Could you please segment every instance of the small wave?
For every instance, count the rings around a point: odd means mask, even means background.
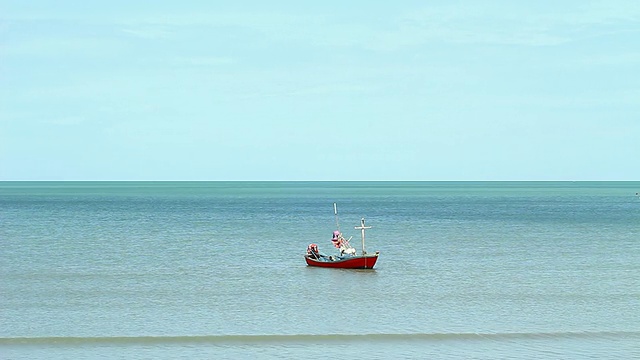
[[[198,343],[220,345],[273,343],[284,344],[293,344],[297,343],[306,344],[338,342],[342,343],[351,342],[370,342],[385,341],[389,342],[410,341],[450,341],[489,340],[493,341],[515,339],[555,339],[564,338],[587,339],[610,338],[640,339],[640,331],[611,331],[609,332],[549,332],[527,333],[446,333],[366,334],[329,334],[265,335],[214,335],[192,336],[145,336],[89,337],[14,337],[0,338],[0,345],[141,345],[166,344],[191,344]]]

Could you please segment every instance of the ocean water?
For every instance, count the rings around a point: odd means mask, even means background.
[[[0,182],[0,359],[243,359],[295,359],[315,357],[369,359],[640,359],[640,197],[640,182]],[[359,232],[353,229],[363,216],[373,228],[367,231],[367,250],[381,252],[375,270],[344,270],[307,267],[302,256],[309,242],[317,243],[323,253],[333,253],[330,238],[336,226],[332,202],[338,202],[340,229],[358,245]]]

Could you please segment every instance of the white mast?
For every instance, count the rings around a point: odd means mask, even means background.
[[[337,209],[337,204],[334,202],[333,204],[335,217],[336,221],[337,230],[340,231],[338,216]]]
[[[354,229],[361,230],[362,240],[362,255],[366,255],[365,244],[365,230],[371,228],[371,226],[365,226],[365,220],[363,217],[361,220],[361,226],[357,227]]]

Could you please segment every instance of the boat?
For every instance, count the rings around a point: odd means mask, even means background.
[[[304,256],[306,262],[308,266],[331,268],[354,269],[373,269],[379,256],[379,250],[372,254],[367,253],[365,246],[365,230],[372,228],[365,225],[365,219],[362,217],[360,226],[353,227],[357,230],[361,230],[362,244],[362,249],[359,255],[357,251],[350,243],[351,238],[345,239],[340,229],[337,212],[337,206],[334,202],[334,213],[336,217],[336,225],[338,230],[334,231],[331,241],[334,246],[339,249],[339,255],[326,255],[321,253],[318,249],[317,244],[313,243],[308,245],[306,254]]]

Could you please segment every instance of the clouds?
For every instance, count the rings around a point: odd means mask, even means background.
[[[121,29],[122,32],[128,35],[148,40],[161,40],[175,38],[176,33],[172,31],[166,26],[135,26],[133,27],[126,27]]]
[[[266,44],[320,49],[327,48],[368,50],[376,52],[388,52],[441,44],[497,45],[508,46],[555,46],[592,37],[605,36],[621,32],[639,33],[640,6],[634,1],[604,2],[571,2],[544,6],[540,4],[517,4],[512,2],[422,3],[412,9],[397,7],[381,9],[343,6],[339,12],[330,4],[312,12],[282,6],[247,8],[232,8],[210,7],[201,9],[182,7],[171,9],[164,7],[114,7],[102,12],[86,12],[76,9],[67,13],[53,10],[30,13],[26,10],[4,16],[4,24],[19,31],[26,29],[19,24],[50,24],[47,26],[71,26],[81,31],[90,27],[95,34],[96,24],[102,29],[102,37],[90,36],[78,37],[79,31],[73,37],[49,38],[34,37],[18,43],[10,41],[4,45],[8,54],[66,53],[71,52],[99,53],[103,49],[113,49],[122,44],[112,40],[115,32],[142,40],[160,42],[173,46],[177,43],[201,42],[200,54],[184,54],[203,57],[211,45],[235,50],[260,49]],[[192,46],[182,48],[193,53],[197,49]],[[215,56],[234,57],[230,53]]]
[[[637,32],[640,19],[640,6],[634,1],[613,2],[563,3],[546,6],[539,4],[516,4],[512,2],[501,2],[433,3],[405,11],[398,7],[387,13],[376,13],[375,9],[345,8],[340,12],[330,11],[330,6],[313,13],[296,11],[285,8],[253,11],[180,11],[170,14],[144,15],[122,21],[130,25],[162,27],[176,29],[194,27],[201,29],[241,29],[254,36],[263,36],[271,41],[284,43],[304,41],[312,45],[330,47],[355,47],[377,51],[388,51],[434,43],[449,43],[536,46],[555,46],[589,37],[605,35],[625,31]]]
[[[537,46],[555,46],[589,37],[610,34],[617,31],[639,31],[640,9],[636,3],[629,2],[626,6],[617,6],[612,2],[592,3],[560,3],[553,6],[542,7],[538,4],[518,4],[511,2],[497,2],[487,3],[473,2],[462,4],[449,4],[424,8],[405,15],[397,20],[398,27],[394,30],[380,34],[382,48],[392,49],[403,45],[407,46],[425,44],[431,42],[448,42],[468,44]]]

